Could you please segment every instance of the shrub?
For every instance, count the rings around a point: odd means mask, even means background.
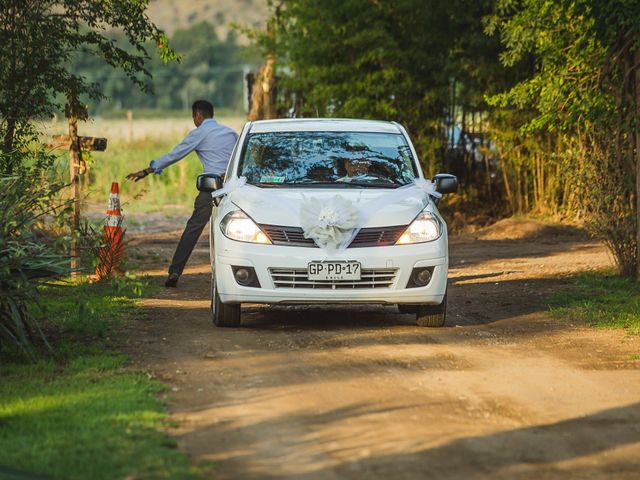
[[[61,213],[51,205],[55,204],[55,196],[62,186],[43,181],[39,183],[38,176],[26,175],[18,176],[0,176],[0,350],[16,348],[29,356],[33,356],[32,342],[35,334],[44,339],[29,305],[37,302],[39,285],[61,277],[69,273],[68,260],[43,228],[45,218]]]

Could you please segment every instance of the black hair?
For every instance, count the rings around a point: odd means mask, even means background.
[[[205,100],[196,100],[192,106],[192,110],[193,114],[199,112],[206,118],[213,118],[214,114],[214,108],[213,104]]]

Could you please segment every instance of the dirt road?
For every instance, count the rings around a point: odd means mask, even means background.
[[[178,290],[165,290],[144,304],[148,317],[131,328],[128,347],[136,366],[154,372],[173,387],[167,398],[179,426],[173,432],[181,449],[198,462],[208,460],[218,464],[213,478],[384,479],[425,478],[448,479],[640,479],[640,363],[631,356],[640,352],[640,338],[625,336],[624,332],[599,330],[549,318],[545,300],[555,289],[567,287],[562,278],[576,271],[610,264],[603,246],[577,234],[527,221],[508,221],[472,237],[458,238],[451,241],[450,312],[445,329],[416,328],[413,316],[399,314],[395,307],[275,308],[246,308],[241,329],[215,329],[210,322],[207,242],[202,241]],[[134,242],[159,282],[176,240],[175,232],[141,235]]]

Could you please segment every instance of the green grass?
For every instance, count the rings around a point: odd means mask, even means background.
[[[36,316],[39,312],[43,316],[44,327],[59,338],[56,351],[59,357],[61,347],[77,353],[83,353],[86,346],[82,340],[89,335],[97,346],[101,347],[110,332],[114,332],[138,315],[135,302],[139,297],[152,295],[159,287],[145,280],[130,276],[116,278],[108,283],[82,283],[78,284],[62,283],[42,288],[42,299],[39,306],[33,306]]]
[[[556,316],[583,322],[597,327],[624,329],[632,334],[640,334],[640,283],[630,278],[622,278],[616,275],[611,271],[602,271],[600,272],[586,272],[578,275],[570,281],[572,286],[568,291],[558,293],[552,298],[551,307],[552,313]]]
[[[145,373],[126,368],[126,358],[117,352],[113,345],[126,321],[135,321],[135,299],[141,294],[149,293],[150,287],[145,282],[129,279],[106,285],[82,284],[76,287],[54,286],[44,291],[48,321],[44,324],[55,352],[46,354],[35,364],[7,354],[0,358],[0,478],[26,478],[10,475],[10,469],[67,479],[160,478],[199,479],[207,467],[192,467],[185,456],[176,450],[175,443],[163,429],[168,426],[167,410],[158,396],[166,387]]]

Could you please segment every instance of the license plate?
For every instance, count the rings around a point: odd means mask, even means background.
[[[351,261],[344,262],[310,262],[308,265],[308,279],[311,280],[360,280],[361,276],[361,266],[359,262]]]

